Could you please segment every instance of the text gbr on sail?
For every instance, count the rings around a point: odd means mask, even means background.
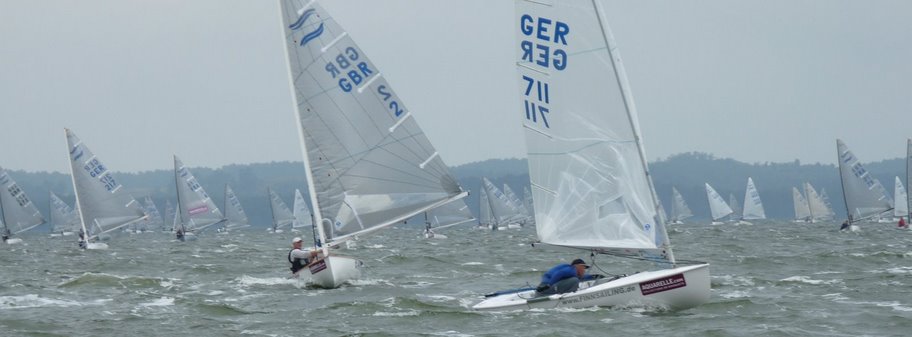
[[[325,69],[334,79],[341,77],[338,81],[339,87],[346,92],[350,92],[353,88],[358,86],[371,76],[373,72],[365,61],[360,61],[360,55],[358,51],[355,47],[349,46],[344,51],[339,54],[330,62],[326,64]]]

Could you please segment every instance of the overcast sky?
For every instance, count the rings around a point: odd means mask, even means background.
[[[171,155],[176,153],[191,167],[301,159],[284,59],[277,0],[3,0],[0,9],[0,166],[12,169],[68,171],[63,127],[69,127],[116,172],[172,168]],[[605,1],[606,13],[620,49],[635,98],[650,160],[688,151],[701,151],[748,162],[791,161],[835,163],[835,138],[842,138],[864,162],[899,157],[905,154],[905,139],[912,136],[912,1],[783,0],[779,1],[690,0],[686,1]],[[324,0],[320,1],[383,72],[448,164],[454,165],[494,158],[524,157],[521,108],[516,80],[513,0]]]

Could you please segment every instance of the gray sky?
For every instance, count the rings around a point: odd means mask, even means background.
[[[0,9],[0,165],[13,169],[68,171],[63,127],[70,127],[115,171],[172,169],[171,154],[177,154],[190,166],[218,166],[235,163],[301,160],[284,60],[277,2],[262,0],[3,0]],[[765,0],[612,1],[605,1],[607,15],[627,68],[650,160],[686,151],[703,151],[748,162],[783,161],[835,163],[835,138],[841,137],[864,162],[899,157],[905,153],[905,139],[912,136],[912,1]],[[515,26],[512,0],[321,0],[323,4],[383,72],[450,166],[487,159],[524,156],[521,108],[514,64]]]

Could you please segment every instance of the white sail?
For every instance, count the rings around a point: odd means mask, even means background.
[[[295,188],[295,195],[293,207],[294,211],[293,210],[294,221],[292,227],[297,228],[309,227],[313,226],[313,220],[312,213],[309,208],[306,201],[299,190]]]
[[[517,61],[530,175],[538,237],[543,243],[589,249],[609,250],[621,254],[652,254],[671,258],[665,231],[639,139],[639,129],[635,108],[613,38],[595,3],[549,1],[547,6],[531,2],[516,2],[520,28]],[[575,22],[573,34],[566,22]],[[561,21],[551,21],[558,15]]]
[[[193,231],[200,231],[208,227],[224,222],[225,218],[220,210],[211,199],[204,189],[190,171],[175,154],[174,161],[175,182],[177,186],[178,206],[181,224],[184,232]]]
[[[162,230],[163,232],[175,230],[173,224],[169,227],[167,224],[167,220],[175,219],[176,212],[169,200],[166,200],[165,212],[164,221],[162,225]]]
[[[140,204],[131,196],[124,191],[122,186],[115,178],[106,165],[69,129],[65,129],[70,162],[72,180],[76,197],[76,207],[82,222],[82,230],[89,234],[87,239],[91,240],[102,234],[113,231],[141,220],[146,216]]]
[[[749,177],[747,183],[742,219],[749,220],[764,219],[766,218],[764,208],[758,191],[751,177]]]
[[[728,215],[733,213],[733,211],[730,207],[720,195],[707,183],[705,183],[705,187],[710,207],[712,219],[715,221],[720,219]]]
[[[155,227],[163,226],[163,219],[161,215],[153,201],[150,196],[145,196],[143,203],[143,209],[145,213],[150,216],[147,219],[137,223],[136,228],[143,231],[148,231]]]
[[[898,218],[899,217],[905,217],[908,213],[908,201],[906,191],[899,177],[895,177],[894,192],[894,216]]]
[[[671,221],[676,222],[681,222],[684,220],[693,216],[692,212],[685,201],[683,197],[678,190],[674,187],[672,187],[672,202]]]
[[[76,233],[79,229],[79,217],[75,210],[63,201],[55,194],[49,191],[50,203],[49,221],[51,226],[51,233],[60,233],[69,232]]]
[[[523,202],[526,209],[527,210],[530,223],[534,223],[534,210],[533,203],[532,194],[528,187],[523,187]]]
[[[826,214],[829,215],[826,217],[833,220],[836,216],[835,212],[833,208],[828,195],[826,192],[825,188],[821,188],[819,195],[823,201],[826,206],[826,210],[827,210]]]
[[[267,188],[270,199],[270,207],[273,219],[273,229],[276,230],[291,226],[295,220],[294,215],[279,195],[270,188]]]
[[[456,200],[428,211],[428,219],[434,229],[441,229],[471,222],[476,220],[463,200]]]
[[[486,192],[488,200],[490,204],[495,222],[500,225],[506,225],[518,219],[519,215],[516,209],[513,208],[512,204],[507,196],[486,178],[483,178],[483,186]]]
[[[834,215],[824,200],[816,191],[811,184],[806,182],[804,185],[807,206],[810,218],[814,220],[823,220],[832,219]]]
[[[493,215],[493,211],[490,204],[486,189],[482,186],[479,196],[479,220],[480,224],[485,225],[496,225]]]
[[[848,217],[852,223],[853,222],[879,215],[892,209],[893,203],[887,195],[885,189],[877,179],[873,178],[856,157],[841,140],[837,139],[837,147],[839,162],[839,167]]]
[[[299,128],[315,221],[322,224],[324,217],[330,225],[329,233],[320,226],[320,233],[331,242],[383,228],[466,195],[451,174],[438,153],[417,124],[415,114],[404,105],[376,65],[372,63],[349,35],[315,0],[281,0],[282,16],[285,29],[286,45]]]
[[[795,215],[795,220],[804,220],[806,221],[811,219],[811,215],[808,201],[796,187],[793,187],[792,190],[793,200],[793,204]]]
[[[225,214],[226,222],[225,227],[227,230],[231,230],[248,227],[250,226],[249,219],[240,202],[240,201],[228,184],[225,184]]]
[[[505,182],[503,192],[510,202],[511,205],[516,212],[516,219],[519,221],[524,223],[526,220],[532,216],[526,208],[523,202],[518,195],[514,193],[512,189]]]
[[[22,233],[45,223],[45,219],[25,193],[9,175],[5,169],[0,168],[0,196],[0,210],[2,210],[2,222],[4,226],[3,232],[5,236]]]
[[[733,193],[730,193],[729,200],[729,205],[732,210],[732,212],[729,217],[733,220],[740,219],[740,216],[742,211],[740,206],[736,198]]]

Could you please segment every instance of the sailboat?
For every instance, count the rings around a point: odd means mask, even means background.
[[[472,308],[479,310],[507,310],[541,308],[643,305],[682,309],[702,304],[710,298],[709,264],[679,266],[675,260],[649,172],[639,130],[636,112],[622,66],[600,1],[516,1],[519,41],[516,47],[526,116],[524,123],[530,177],[536,213],[537,237],[545,244],[591,252],[594,256],[605,255],[650,259],[665,268],[622,276],[580,282],[578,291],[536,297],[534,288],[492,293]],[[542,55],[550,55],[555,58],[541,59]],[[548,50],[543,54],[532,50]]]
[[[434,232],[434,230],[439,230],[474,221],[476,220],[463,200],[457,200],[425,212],[426,229],[424,233],[425,238],[445,239],[447,236]]]
[[[503,186],[503,192],[510,202],[510,203],[513,208],[517,212],[516,216],[516,220],[520,226],[524,226],[532,215],[525,206],[523,202],[519,198],[506,182]]]
[[[734,222],[739,222],[742,210],[736,198],[733,193],[730,193],[729,200],[729,205],[733,212],[729,216],[729,221]]]
[[[712,220],[711,225],[720,225],[724,223],[718,220],[735,212],[732,209],[716,191],[707,183],[705,183],[705,187],[710,208]]]
[[[419,127],[414,115],[396,94],[379,69],[356,44],[346,31],[314,0],[281,0],[282,35],[285,39],[290,81],[309,192],[323,257],[310,265],[312,283],[322,287],[334,288],[360,275],[360,262],[353,258],[336,254],[330,248],[353,238],[366,235],[467,195],[450,172],[438,153]]]
[[[793,187],[792,190],[794,213],[795,211],[795,218],[792,222],[812,222],[812,219],[810,211],[808,202],[807,200],[797,187]]]
[[[163,219],[157,208],[152,200],[150,196],[146,196],[143,201],[143,210],[148,216],[148,218],[133,225],[132,232],[135,233],[144,233],[152,231],[152,228],[160,225],[163,226]]]
[[[479,195],[479,227],[484,228],[489,228],[495,231],[499,228],[498,227],[494,220],[493,213],[490,203],[488,199],[487,193],[483,186]]]
[[[22,243],[22,238],[13,238],[12,236],[25,232],[45,223],[45,219],[25,193],[9,175],[5,169],[0,168],[0,186],[3,190],[0,194],[0,212],[2,212],[2,238],[5,243],[11,244]]]
[[[741,221],[743,223],[748,223],[744,220],[759,220],[766,219],[765,212],[759,193],[751,177],[749,177],[747,183],[744,201],[744,207],[742,212]]]
[[[518,217],[518,213],[513,207],[508,197],[491,182],[487,178],[483,178],[483,187],[487,196],[487,199],[490,204],[494,221],[498,227],[498,230],[509,229],[520,229],[521,227],[516,221]]]
[[[250,227],[249,219],[238,198],[228,184],[226,184],[224,193],[225,197],[224,205],[226,222],[225,223],[224,231],[228,232],[234,230]]]
[[[273,220],[273,224],[272,231],[275,233],[283,233],[285,227],[289,227],[294,223],[295,218],[292,212],[278,194],[270,188],[266,188],[270,199],[270,207]]]
[[[901,217],[905,217],[909,213],[908,206],[908,202],[907,193],[899,177],[897,175],[895,178],[894,191],[894,214],[893,212],[894,220],[894,224]]]
[[[893,203],[887,195],[885,189],[879,181],[871,176],[858,159],[848,148],[842,140],[837,139],[837,150],[840,175],[847,212],[847,224],[851,226],[858,222],[872,219],[892,210]],[[851,229],[857,230],[857,227]]]
[[[206,228],[224,223],[226,219],[220,210],[211,199],[192,173],[175,154],[174,159],[174,166],[175,180],[177,187],[177,199],[179,219],[180,219],[175,235],[178,240],[183,241],[196,239],[196,235]]]
[[[144,220],[147,216],[138,202],[123,190],[123,186],[116,180],[106,165],[69,129],[65,129],[70,162],[70,171],[76,199],[76,208],[81,219],[80,246],[87,249],[108,249],[107,243],[95,242],[100,236]]]
[[[55,194],[49,191],[50,207],[49,221],[51,226],[50,234],[52,237],[61,236],[68,236],[73,235],[78,231],[79,223],[79,215],[70,206],[63,201]]]
[[[669,220],[671,224],[683,224],[683,221],[693,216],[692,212],[685,201],[683,197],[678,190],[674,187],[672,187],[672,202],[671,217]]]
[[[293,212],[294,220],[292,226],[292,231],[299,231],[308,228],[314,234],[316,234],[315,229],[313,226],[313,217],[312,213],[299,189],[295,189],[295,197],[293,205]],[[316,238],[317,234],[312,237]],[[316,240],[314,240],[315,244],[316,247]]]
[[[835,214],[822,196],[815,191],[814,187],[809,183],[807,181],[804,185],[807,207],[808,209],[810,222],[814,222],[826,220],[832,220],[835,216]]]

